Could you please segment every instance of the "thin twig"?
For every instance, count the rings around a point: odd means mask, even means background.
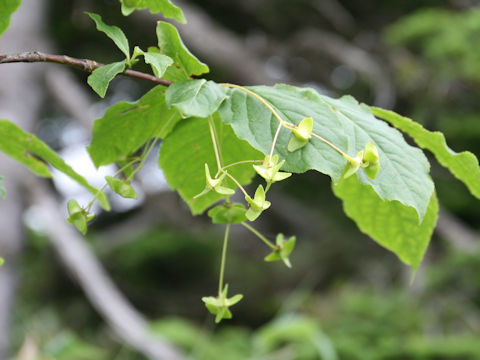
[[[105,65],[92,60],[74,58],[64,55],[47,54],[35,51],[17,54],[7,55],[0,55],[0,64],[11,63],[16,63],[20,62],[24,63],[45,62],[57,63],[74,67],[90,73],[94,70]],[[152,82],[166,86],[171,85],[171,81],[141,72],[128,69],[121,74],[123,75]]]

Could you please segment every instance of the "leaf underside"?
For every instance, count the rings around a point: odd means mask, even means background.
[[[380,161],[380,171],[374,180],[369,179],[362,168],[357,174],[360,182],[371,186],[381,199],[392,201],[396,200],[405,206],[414,208],[419,216],[417,222],[421,222],[426,213],[434,188],[433,183],[428,175],[429,163],[421,150],[407,144],[399,131],[390,127],[384,122],[375,118],[367,106],[358,104],[351,96],[335,99],[321,95],[312,89],[302,89],[286,85],[276,85],[275,87],[257,86],[248,88],[266,100],[284,120],[296,125],[303,119],[310,116],[314,119],[313,132],[328,140],[351,156],[355,156],[369,141],[373,142],[379,151]],[[279,122],[261,101],[237,89],[228,91],[230,96],[219,109],[221,116],[225,123],[230,124],[238,137],[249,142],[254,148],[268,155]],[[330,176],[335,184],[339,182],[346,165],[346,161],[343,156],[326,144],[314,137],[302,148],[293,152],[287,151],[288,143],[292,135],[290,130],[282,128],[275,148],[281,159],[286,159],[284,170],[299,173],[313,169]]]
[[[189,118],[179,123],[171,134],[163,141],[160,151],[159,163],[171,188],[177,190],[190,207],[193,214],[199,214],[214,203],[222,199],[221,195],[211,192],[194,199],[192,198],[205,189],[205,175],[204,164],[207,163],[212,172],[212,177],[217,169],[215,157],[207,119],[199,118]],[[237,161],[248,159],[263,159],[262,155],[251,147],[248,143],[237,138],[229,126],[222,123],[215,113],[214,117],[221,150],[221,157],[224,166]],[[253,167],[248,163],[228,168],[229,173],[233,175],[241,184],[248,184],[255,174]],[[225,185],[232,188],[236,187],[233,182],[226,180]]]
[[[204,79],[198,79],[200,80],[180,81],[169,86],[166,95],[166,100],[169,106],[174,106],[185,116],[207,117],[215,112],[226,97],[226,93],[224,89],[212,81],[207,81]]]
[[[121,73],[125,70],[125,62],[121,61],[102,66],[94,70],[89,76],[87,80],[88,83],[97,94],[102,98],[104,98],[107,90],[110,83],[115,77],[117,75]]]
[[[168,109],[165,100],[165,86],[158,85],[147,93],[137,101],[133,103],[123,101],[116,104],[108,109],[103,117],[95,121],[93,126],[91,143],[87,149],[93,162],[97,167],[119,161],[124,160],[126,156],[130,155],[136,151],[149,139],[155,136],[163,137],[167,135],[181,118],[179,112],[175,109]]]
[[[446,143],[444,135],[440,132],[432,132],[425,129],[418,123],[414,122],[410,119],[399,115],[394,112],[374,107],[371,108],[375,115],[389,122],[394,126],[409,135],[421,148],[426,149],[433,153],[440,164],[448,169],[454,176],[465,184],[473,196],[480,199],[480,169],[478,160],[473,153],[466,151],[458,153],[450,149]]]
[[[387,201],[381,200],[371,187],[362,184],[354,176],[341,181],[337,185],[333,185],[333,190],[336,196],[342,199],[345,213],[356,222],[361,231],[368,235],[382,246],[393,252],[406,264],[411,266],[414,272],[420,264],[428,245],[437,220],[439,207],[436,195],[432,194],[426,213],[421,224],[419,226],[417,214],[413,208],[404,206],[397,201]]]

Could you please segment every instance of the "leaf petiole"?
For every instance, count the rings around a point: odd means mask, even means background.
[[[268,246],[272,249],[275,250],[278,248],[264,236],[259,232],[248,224],[244,222],[242,222],[241,225],[242,225],[254,234]]]
[[[229,232],[231,224],[227,224],[226,226],[223,244],[221,261],[220,270],[219,282],[218,291],[218,295],[221,296],[223,287],[224,273],[225,269],[226,257],[228,242]]]

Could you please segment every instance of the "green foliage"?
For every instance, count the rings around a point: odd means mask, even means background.
[[[104,98],[110,82],[115,78],[115,76],[123,72],[126,66],[124,61],[119,61],[121,62],[117,62],[102,66],[94,70],[88,78],[88,83],[97,94],[102,98]]]
[[[420,150],[407,144],[400,133],[383,122],[377,120],[366,106],[360,105],[351,97],[335,99],[320,95],[311,89],[303,89],[282,85],[271,87],[260,86],[247,88],[268,102],[284,121],[295,124],[310,116],[314,118],[313,133],[318,134],[346,154],[354,154],[363,149],[367,143],[372,142],[378,150],[381,165],[378,174],[374,180],[362,172],[357,173],[360,182],[371,186],[381,199],[391,201],[396,200],[404,205],[415,209],[421,222],[426,212],[433,190],[433,183],[428,175],[429,167],[428,161]],[[278,125],[278,120],[262,102],[246,93],[235,89],[221,107],[220,112],[224,121],[231,125],[238,137],[247,141],[255,148],[267,155],[273,142]],[[284,169],[293,172],[303,172],[313,169],[329,175],[335,184],[339,182],[346,164],[345,155],[324,141],[314,137],[302,148],[293,152],[288,152],[288,144],[291,136],[288,131],[280,131],[275,147],[276,152],[285,162]]]
[[[167,68],[173,64],[173,60],[169,57],[165,55],[160,54],[154,51],[149,51],[145,52],[138,47],[135,47],[134,52],[134,57],[139,55],[143,55],[146,63],[151,65],[153,71],[156,77],[162,77],[165,72]]]
[[[4,0],[0,2],[0,35],[7,29],[10,23],[10,18],[11,16],[17,9],[20,6],[21,0]]]
[[[212,219],[212,223],[217,224],[228,224],[241,223],[246,220],[246,209],[244,205],[239,203],[233,203],[227,202],[213,208],[208,211],[208,216]]]
[[[472,195],[480,199],[480,169],[478,160],[475,155],[467,151],[457,153],[450,149],[446,143],[444,135],[439,132],[431,132],[422,127],[420,124],[414,122],[410,119],[399,115],[393,112],[378,108],[372,108],[375,115],[386,120],[399,129],[411,136],[419,146],[432,152],[441,165],[449,169],[452,174],[466,185],[470,191]]]
[[[116,26],[107,25],[103,22],[101,17],[97,14],[87,12],[86,14],[96,23],[97,30],[98,30],[106,34],[117,46],[123,53],[126,57],[127,61],[130,60],[130,50],[129,43],[127,38],[121,29]]]
[[[199,194],[205,187],[205,163],[212,169],[216,169],[216,165],[214,151],[207,119],[197,118],[189,118],[179,123],[174,130],[164,141],[161,146],[159,161],[160,167],[164,170],[166,178],[171,188],[177,190],[190,207],[193,214],[199,214],[214,203],[222,199],[223,195],[212,192],[194,199],[195,195]],[[246,159],[257,159],[262,156],[247,143],[237,138],[229,126],[222,123],[219,117],[215,115],[215,124],[218,143],[222,144],[220,157],[225,165]],[[255,173],[250,164],[241,164],[232,168],[228,172],[242,184],[248,184],[251,180]],[[227,186],[232,188],[236,185],[230,180],[226,179]]]
[[[361,231],[367,234],[378,243],[393,252],[405,263],[413,267],[414,272],[418,267],[426,250],[437,221],[438,205],[436,195],[432,194],[427,211],[420,225],[414,209],[404,206],[396,201],[384,201],[369,187],[360,183],[356,177],[350,177],[333,186],[333,190],[336,196],[342,199],[345,213],[356,222]]]
[[[134,10],[138,9],[142,9],[149,8],[151,13],[160,13],[167,18],[171,18],[176,20],[181,23],[187,23],[182,10],[178,7],[172,4],[170,0],[120,0],[122,7],[122,11],[123,15],[127,16],[131,14]]]
[[[472,51],[472,44],[475,40],[480,30],[480,8],[473,7],[468,10],[456,12],[440,8],[423,9],[405,17],[387,29],[385,38],[389,43],[397,46],[406,45],[412,48],[416,54],[421,54],[428,62],[435,67],[435,76],[443,78],[450,78],[458,75],[467,80],[480,80],[480,71],[478,65],[480,61],[480,54],[476,51]]]
[[[291,314],[287,314],[279,317],[263,327],[255,334],[254,341],[254,345],[257,353],[266,355],[270,354],[279,348],[287,344],[294,348],[293,353],[295,359],[315,359],[319,358],[323,360],[337,360],[338,358],[335,349],[330,340],[322,331],[318,323],[314,319],[304,316]]]
[[[314,89],[303,89],[287,85],[243,87],[229,83],[218,84],[199,77],[209,71],[208,66],[197,59],[184,45],[176,28],[167,22],[158,22],[156,29],[158,47],[150,47],[146,53],[136,46],[131,57],[129,42],[122,30],[115,26],[106,25],[97,14],[88,13],[100,31],[104,32],[125,55],[125,60],[97,68],[88,78],[88,84],[103,98],[111,80],[135,64],[140,56],[151,66],[154,74],[165,79],[169,87],[156,86],[135,103],[120,102],[108,109],[103,117],[94,122],[92,141],[87,150],[96,167],[117,162],[120,168],[115,175],[106,177],[106,181],[112,190],[122,196],[134,198],[136,194],[130,183],[156,144],[162,139],[159,163],[170,186],[179,192],[194,214],[199,214],[220,200],[224,202],[207,212],[214,223],[226,224],[217,297],[202,298],[210,312],[216,315],[216,322],[232,317],[229,307],[238,302],[242,296],[227,297],[228,286],[223,286],[226,254],[230,225],[239,222],[264,242],[272,251],[264,260],[269,261],[281,260],[290,268],[289,257],[296,243],[295,235],[286,240],[281,233],[274,244],[244,220],[254,221],[272,205],[267,195],[273,183],[287,179],[291,174],[315,170],[332,178],[334,194],[343,200],[345,213],[356,222],[360,229],[416,270],[421,262],[437,220],[438,205],[433,182],[429,176],[430,166],[421,149],[408,145],[400,132],[374,116],[372,111],[412,137],[420,146],[433,152],[439,161],[464,182],[475,196],[480,198],[480,170],[477,159],[470,153],[454,154],[446,145],[443,135],[429,132],[408,119],[378,108],[370,108],[349,96],[335,99],[319,94]],[[69,221],[83,233],[87,232],[87,224],[92,218],[88,211],[96,197],[107,210],[109,206],[104,194],[91,186],[42,142],[4,119],[0,123],[0,149],[41,176],[51,177],[46,161],[94,193],[94,199],[83,209],[74,199],[68,203]],[[304,319],[295,318],[286,325],[281,320],[259,335],[262,349],[282,348],[282,342],[296,343],[299,360],[319,356],[334,360],[335,353],[317,325]],[[168,0],[121,0],[124,15],[147,7],[153,12],[160,11],[166,16],[184,22],[183,12]],[[459,35],[442,29],[449,21],[449,14],[441,17],[436,31],[448,45],[444,51],[461,54],[456,45]],[[242,186],[250,183],[256,172],[267,182],[257,185],[253,196]],[[431,19],[427,24],[415,23],[420,34],[428,36],[436,25]],[[238,189],[244,194],[245,205],[229,200]],[[466,27],[474,33],[478,32],[480,22],[475,18]],[[7,4],[8,16],[15,6]],[[4,195],[4,189],[0,186],[0,195]]]
[[[180,81],[173,84],[169,87],[166,93],[166,101],[169,106],[173,106],[178,109],[183,116],[188,116],[205,117],[209,116],[215,112],[226,97],[226,91],[221,87],[212,81],[207,81],[204,79],[199,79],[201,80]]]
[[[89,184],[86,179],[75,171],[61,159],[55,151],[54,151],[43,142],[33,135],[25,132],[16,125],[6,120],[0,120],[0,150],[17,161],[25,165],[34,173],[39,176],[48,177],[52,176],[48,168],[47,163],[66,175],[85,188],[99,199],[101,206],[106,210],[110,210],[110,206],[104,194],[94,187]]]
[[[126,159],[131,154],[138,150],[141,146],[151,138],[156,136],[165,137],[172,129],[181,118],[177,110],[168,108],[165,102],[165,87],[158,85],[147,93],[137,101],[133,103],[125,102],[120,102],[108,109],[103,117],[95,121],[92,130],[92,140],[87,149],[93,162],[97,167]]]
[[[183,43],[177,29],[172,25],[168,23],[160,21],[157,25],[156,31],[158,42],[158,47],[161,53],[170,57],[174,60],[175,65],[170,66],[165,73],[164,78],[174,81],[189,79],[192,75],[201,75],[210,71],[207,65],[201,62],[189,51]]]

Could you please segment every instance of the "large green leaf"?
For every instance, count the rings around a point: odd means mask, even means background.
[[[381,245],[393,252],[405,263],[411,266],[416,271],[427,248],[438,217],[438,203],[435,193],[432,194],[426,213],[421,224],[418,224],[418,216],[414,209],[403,205],[397,201],[382,201],[371,187],[361,184],[355,176],[339,181],[338,185],[333,185],[333,190],[336,196],[342,199],[345,213],[356,222],[361,231],[365,233]]]
[[[184,116],[190,116],[207,117],[215,112],[226,97],[226,90],[214,82],[203,79],[198,80],[192,80],[180,81],[170,85],[166,93],[166,101],[169,106],[173,106],[179,110]]]
[[[450,149],[446,143],[444,135],[440,132],[432,132],[427,130],[417,123],[408,118],[399,115],[394,112],[386,110],[380,108],[372,107],[372,110],[375,115],[391,123],[392,125],[411,136],[419,146],[432,152],[441,165],[449,169],[454,176],[465,184],[473,195],[480,199],[480,169],[478,160],[473,153],[466,151],[458,153]]]
[[[117,46],[125,55],[127,60],[130,59],[130,52],[128,40],[122,30],[116,26],[107,25],[103,22],[101,17],[97,14],[86,12],[89,16],[96,24],[97,29],[102,32],[106,34]]]
[[[217,169],[212,141],[207,120],[200,118],[189,118],[179,123],[171,134],[163,141],[160,151],[159,163],[165,174],[167,180],[172,189],[177,190],[190,207],[193,214],[200,214],[208,207],[222,198],[220,195],[212,192],[194,199],[192,198],[206,188],[204,163],[207,163],[212,172],[212,177]],[[221,150],[221,158],[224,166],[237,161],[248,159],[263,159],[262,155],[251,147],[248,143],[237,138],[229,125],[224,125],[215,113],[214,118]],[[229,173],[233,175],[242,184],[248,184],[256,173],[251,164],[242,164],[228,169]],[[233,182],[227,180],[225,184],[234,189]]]
[[[17,161],[25,165],[34,173],[39,176],[46,177],[52,177],[48,167],[47,163],[66,175],[88,190],[88,191],[96,196],[99,190],[89,184],[86,179],[75,171],[47,145],[32,134],[27,133],[13,123],[7,120],[0,120],[0,150]],[[109,210],[109,205],[103,193],[99,193],[99,201],[104,209]]]
[[[183,12],[180,8],[176,6],[169,0],[120,0],[122,7],[122,11],[123,15],[127,16],[131,14],[135,9],[142,9],[149,8],[151,13],[156,13],[160,12],[164,17],[173,19],[178,21],[181,23],[186,23],[186,20],[184,16]]]
[[[158,85],[151,90],[136,102],[132,103],[123,101],[116,104],[108,109],[103,117],[95,121],[93,126],[91,143],[87,149],[96,167],[124,160],[126,156],[132,154],[137,150],[150,138],[156,136],[165,137],[181,118],[179,112],[175,109],[168,109],[165,100],[165,87]]]
[[[314,123],[313,132],[335,145],[351,156],[355,156],[369,142],[373,142],[378,150],[380,158],[380,171],[375,179],[371,180],[361,168],[356,174],[362,183],[370,185],[383,200],[396,200],[406,206],[415,208],[421,221],[426,212],[434,187],[428,175],[429,164],[422,151],[407,144],[399,131],[390,127],[384,122],[375,118],[366,105],[360,105],[351,97],[336,99],[321,95],[311,89],[302,89],[285,85],[278,85],[274,87],[258,86],[248,88],[267,101],[283,120],[296,125],[305,117],[313,117]],[[254,97],[240,90],[231,90],[231,96],[220,106],[220,113],[224,121],[231,125],[238,137],[247,141],[257,149],[268,155],[279,122],[267,107]],[[303,172],[314,169],[330,176],[335,184],[341,179],[346,162],[343,156],[325,143],[313,136],[302,149],[291,152],[287,151],[288,143],[292,135],[290,130],[283,128],[279,134],[275,149],[281,158],[286,160],[284,170],[294,172]]]
[[[19,6],[21,2],[21,0],[3,0],[1,1],[0,2],[0,35],[7,29],[10,23],[10,18],[12,13],[16,11]]]
[[[164,76],[167,79],[174,81],[189,79],[191,75],[199,75],[210,72],[207,65],[201,62],[188,50],[182,41],[176,28],[172,25],[168,23],[160,21],[157,25],[156,32],[158,40],[158,45],[160,52],[172,58],[175,64],[168,68]]]
[[[125,62],[121,61],[102,66],[94,70],[89,76],[87,80],[88,83],[92,88],[100,97],[104,98],[105,95],[110,82],[115,78],[115,76],[121,73],[125,70]]]

